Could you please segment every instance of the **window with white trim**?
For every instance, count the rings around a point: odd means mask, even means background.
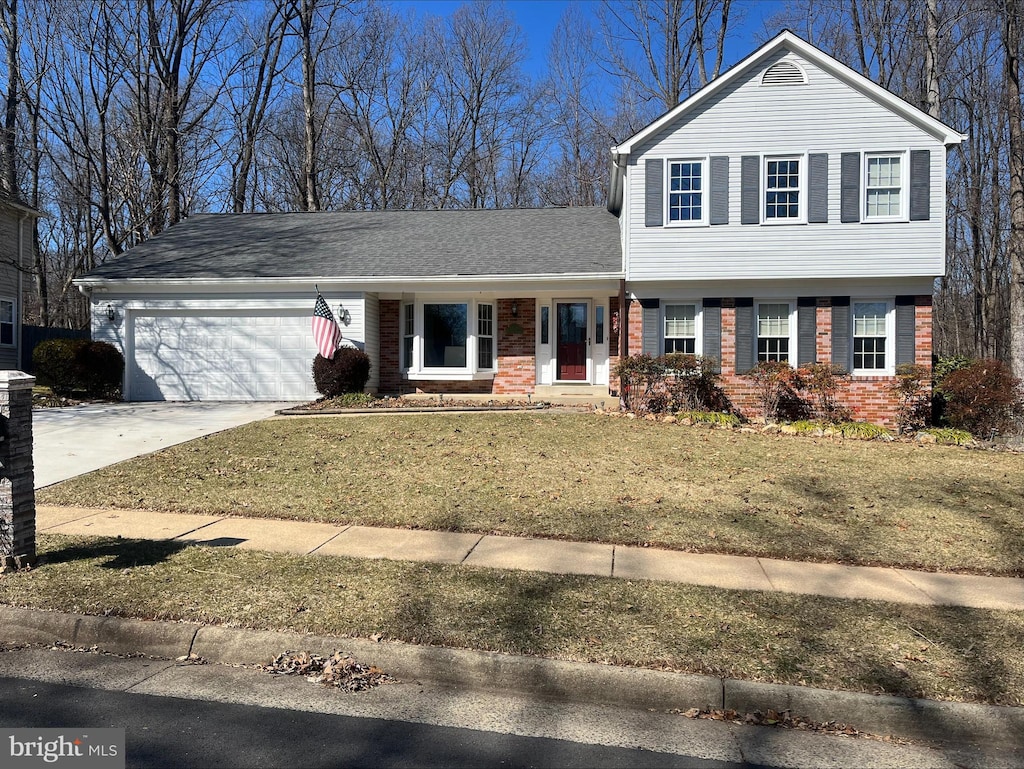
[[[855,373],[881,373],[888,370],[889,332],[889,304],[885,301],[854,301],[853,306],[853,369]]]
[[[902,153],[891,154],[869,154],[865,156],[865,195],[864,208],[865,220],[900,219],[904,217],[904,201],[906,197],[904,189],[906,174]]]
[[[403,330],[403,368],[408,369],[413,366],[414,354],[415,326],[415,304],[406,304],[404,307]]]
[[[477,369],[482,370],[489,370],[494,368],[494,305],[481,303],[477,305]]]
[[[697,354],[697,306],[693,304],[666,304],[664,308],[664,350],[665,354],[674,353]]]
[[[668,160],[668,190],[667,201],[668,211],[667,222],[677,224],[699,224],[705,221],[704,180],[704,161],[697,159],[691,160]]]
[[[801,159],[794,157],[788,158],[765,158],[764,222],[787,222],[800,221],[802,217],[802,201],[801,188],[802,184]]]
[[[757,307],[757,362],[763,362],[772,361],[789,362],[791,353],[791,306],[787,303],[760,303]]]
[[[452,299],[437,300],[403,304],[402,331],[402,368],[410,379],[471,379],[492,377],[496,368],[496,324],[495,307],[492,302]]]
[[[15,341],[15,321],[14,304],[13,300],[4,299],[0,299],[0,345],[14,345]]]

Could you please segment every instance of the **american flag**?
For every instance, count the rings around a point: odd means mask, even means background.
[[[342,334],[333,314],[323,296],[318,293],[314,309],[312,321],[312,330],[314,338],[321,355],[325,358],[332,359],[342,340]]]

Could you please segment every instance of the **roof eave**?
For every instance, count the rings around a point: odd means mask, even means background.
[[[341,283],[355,287],[367,285],[388,285],[450,283],[514,283],[531,282],[617,280],[625,277],[622,271],[581,273],[447,275],[415,276],[340,276],[278,277],[266,278],[250,277],[228,278],[121,278],[81,277],[72,281],[77,287],[89,289],[119,287],[149,287],[162,286],[182,288],[222,286],[299,287],[305,287],[317,283]]]

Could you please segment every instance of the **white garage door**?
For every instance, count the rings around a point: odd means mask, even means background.
[[[243,313],[234,312],[170,313],[136,315],[131,319],[132,351],[128,366],[128,399],[133,400],[313,400],[316,396],[310,372],[316,349],[311,333],[309,313],[296,310],[248,310]]]

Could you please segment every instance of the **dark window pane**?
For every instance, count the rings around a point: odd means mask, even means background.
[[[466,351],[467,327],[467,304],[423,304],[424,320],[424,345],[423,358],[425,367],[465,368],[467,364]]]
[[[595,336],[596,344],[604,344],[604,307],[599,305],[595,309]]]
[[[489,337],[481,337],[478,341],[478,369],[491,369],[493,365],[493,338]]]
[[[665,343],[666,353],[674,353],[695,354],[695,339],[691,338],[666,338]]]
[[[541,307],[541,344],[549,344],[549,307]]]

